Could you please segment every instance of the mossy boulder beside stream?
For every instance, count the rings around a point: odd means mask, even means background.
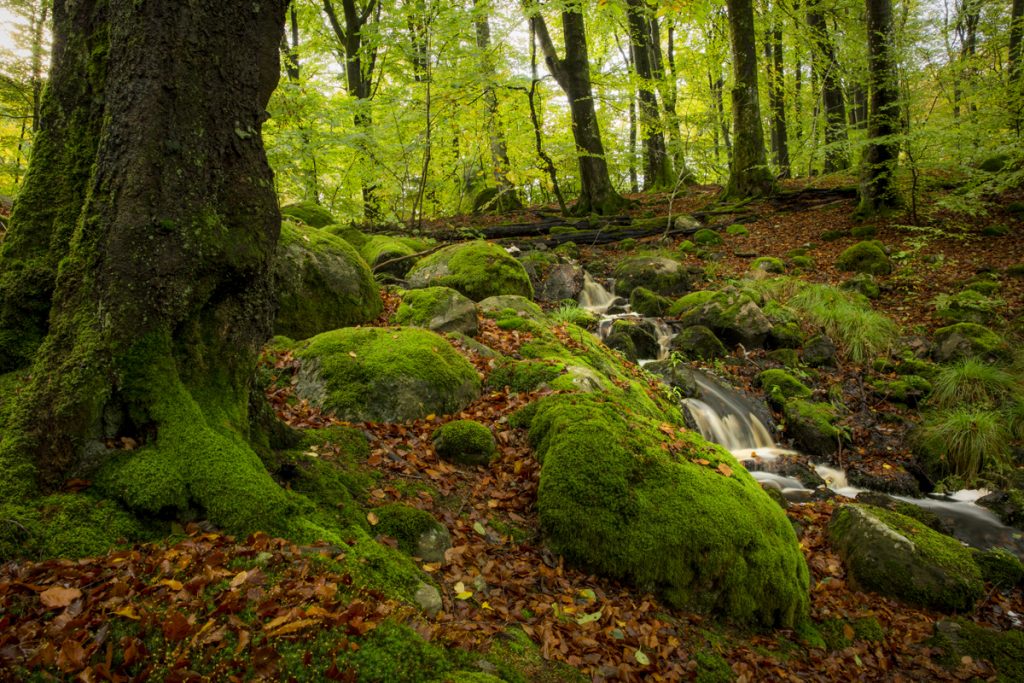
[[[441,336],[425,330],[399,328],[345,328],[318,335],[299,346],[296,355],[302,362],[296,389],[298,396],[333,412],[343,419],[355,421],[400,422],[424,417],[429,414],[450,414],[463,409],[481,393],[481,382],[474,367]]]
[[[791,626],[805,619],[808,609],[808,572],[793,529],[782,511],[728,452],[703,440],[696,433],[636,414],[620,401],[593,394],[551,396],[539,403],[530,423],[529,438],[542,465],[537,504],[542,531],[551,547],[571,561],[597,573],[630,581],[643,590],[656,590],[670,605],[712,612],[739,623]]]
[[[488,297],[505,294],[519,295],[532,299],[534,294],[532,285],[524,267],[501,247],[481,240],[446,247],[421,259],[407,274],[408,285],[411,289],[432,286],[446,286],[457,290],[474,301],[480,301]]]

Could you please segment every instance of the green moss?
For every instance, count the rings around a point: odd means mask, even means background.
[[[910,603],[940,610],[967,611],[983,593],[981,574],[968,549],[955,539],[932,530],[920,522],[893,511],[871,506],[845,506],[836,510],[829,528],[830,536],[838,546],[856,582],[866,589],[897,597]],[[844,544],[858,544],[860,540],[850,533],[855,517],[852,507],[860,508],[909,541],[911,546],[892,550],[879,548],[874,550],[887,553],[884,562],[873,556],[850,557],[844,549]],[[936,577],[946,577],[939,582]]]
[[[759,270],[770,273],[780,274],[785,272],[785,265],[783,261],[777,257],[765,256],[754,260],[751,265],[751,270]]]
[[[715,290],[700,290],[685,295],[677,299],[669,308],[667,312],[669,316],[676,317],[680,316],[693,309],[701,307],[714,298],[717,293]]]
[[[694,253],[697,249],[697,245],[693,241],[689,240],[684,240],[678,245],[677,249],[680,253],[685,255]]]
[[[432,532],[436,532],[444,528],[429,512],[399,503],[395,503],[374,508],[373,512],[377,515],[379,521],[373,528],[373,532],[392,537],[398,541],[398,546],[401,551],[410,555],[416,555],[418,541],[422,535]]]
[[[790,260],[793,266],[798,269],[806,271],[812,271],[815,267],[815,262],[810,256],[793,256]]]
[[[943,327],[936,330],[933,338],[937,348],[936,355],[940,360],[945,361],[972,355],[978,356],[990,359],[1007,359],[1010,355],[1009,345],[1000,336],[991,330],[979,324],[965,322]]]
[[[852,228],[850,231],[851,236],[857,239],[864,240],[875,238],[877,230],[873,225],[860,225]]]
[[[674,259],[659,255],[637,255],[622,260],[615,266],[615,293],[626,298],[639,286],[664,296],[679,296],[690,289],[690,274],[679,262]]]
[[[487,378],[486,387],[490,389],[501,389],[507,386],[511,391],[516,393],[533,391],[542,385],[551,381],[563,374],[564,370],[564,364],[550,362],[525,360],[504,362],[498,365]]]
[[[586,568],[612,577],[630,580],[641,588],[658,590],[671,605],[713,611],[739,622],[792,625],[806,615],[808,574],[792,528],[782,511],[726,451],[683,429],[666,438],[659,422],[635,413],[625,404],[594,395],[561,395],[543,399],[530,425],[530,440],[542,465],[537,505],[543,533],[554,550]],[[716,467],[724,464],[731,472],[727,477]],[[706,459],[707,467],[692,461]],[[662,444],[674,443],[667,451]]]
[[[811,389],[784,370],[770,369],[759,374],[757,378],[758,383],[764,390],[769,400],[777,406],[783,405],[788,398],[809,398],[812,394]]]
[[[296,354],[304,363],[296,386],[298,394],[349,420],[398,421],[423,417],[431,413],[447,414],[459,411],[480,394],[480,381],[475,369],[442,337],[426,330],[406,328],[347,328],[318,335],[302,344]]]
[[[880,287],[874,279],[873,275],[866,273],[859,273],[845,281],[840,285],[842,289],[856,292],[870,299],[877,299],[881,293]]]
[[[660,317],[666,314],[672,303],[670,299],[662,296],[644,287],[637,287],[631,292],[629,301],[633,311],[641,315],[651,317]]]
[[[906,375],[896,380],[873,379],[869,383],[877,395],[890,400],[908,405],[915,405],[932,391],[932,384],[925,379],[914,375]]]
[[[627,238],[619,242],[619,248],[624,251],[631,251],[635,249],[637,245],[637,240],[633,238]]]
[[[381,313],[383,306],[379,291],[369,268],[353,247],[343,240],[325,232],[285,222],[282,227],[275,260],[274,279],[279,311],[275,320],[275,333],[297,338],[306,338],[320,332],[371,321]]]
[[[800,357],[796,350],[791,348],[782,348],[769,351],[766,355],[770,360],[783,366],[789,368],[794,369],[800,367]]]
[[[848,434],[834,424],[837,419],[837,412],[831,404],[813,402],[799,398],[793,398],[785,401],[783,408],[787,433],[803,448],[814,454],[828,454],[836,451],[840,443],[849,441]]]
[[[966,620],[958,620],[954,622],[945,622],[931,643],[945,651],[944,663],[951,667],[959,667],[964,656],[968,656],[974,659],[989,661],[997,671],[996,681],[1003,683],[1014,683],[1024,680],[1024,631],[997,631],[980,626]]]
[[[511,683],[584,683],[590,679],[568,665],[542,656],[540,649],[520,628],[511,627],[490,640],[488,649],[483,655],[484,659],[494,665],[500,678]]]
[[[874,275],[886,275],[891,272],[892,267],[888,257],[876,241],[862,241],[844,250],[837,259],[836,265],[839,270],[873,274]]]
[[[820,239],[825,242],[832,242],[843,238],[847,236],[848,232],[843,230],[829,229],[820,234]]]
[[[744,225],[740,224],[731,224],[725,228],[726,234],[734,236],[745,236],[749,235],[749,231]]]
[[[722,238],[716,231],[704,228],[697,231],[693,236],[693,241],[696,245],[706,247],[719,245],[723,243]]]
[[[473,334],[477,333],[476,306],[471,301],[456,290],[446,287],[425,287],[427,288],[409,290],[402,293],[402,301],[392,318],[393,323],[399,325],[408,325],[430,329],[436,331],[447,331],[462,330]]]
[[[385,262],[400,257],[411,256],[418,251],[399,239],[385,235],[373,235],[367,239],[358,250],[367,263],[376,268]],[[402,278],[414,264],[415,259],[409,258],[390,265],[385,271]]]
[[[866,641],[870,643],[877,643],[883,641],[885,637],[884,631],[878,620],[872,617],[847,620],[835,618],[825,620],[817,626],[824,639],[827,650],[833,651],[842,650],[853,645],[855,641]],[[850,631],[852,631],[852,638],[848,637]]]
[[[486,464],[496,456],[496,442],[489,428],[482,424],[471,420],[456,420],[447,423],[436,429],[432,437],[434,446],[439,456],[445,459],[464,464]]]
[[[0,562],[21,558],[41,559],[62,557],[69,558],[103,554],[121,542],[135,542],[154,538],[157,530],[147,527],[112,501],[83,494],[56,494],[22,503],[10,501],[0,504]]]
[[[1001,589],[1011,589],[1017,586],[1024,585],[1024,564],[1012,553],[1003,548],[995,548],[975,553],[973,558],[980,569],[983,579]]]
[[[452,670],[453,666],[440,646],[426,641],[409,627],[389,622],[385,622],[370,632],[355,651],[349,650],[339,659],[357,672],[357,681],[369,683],[423,683],[436,680]],[[339,662],[339,668],[344,668]]]
[[[528,276],[522,265],[499,246],[483,241],[476,241],[446,247],[421,259],[408,274],[410,286],[416,288],[433,285],[447,286],[457,290],[475,301],[502,294],[517,294],[532,299],[534,292]]]
[[[699,683],[730,683],[735,680],[735,675],[729,664],[721,655],[709,650],[700,650],[693,655],[697,665],[697,669],[695,681]]]
[[[367,235],[356,228],[349,225],[339,224],[338,223],[322,227],[321,231],[343,239],[358,250],[364,245],[369,238]]]
[[[512,317],[524,317],[539,320],[544,317],[543,310],[535,303],[525,297],[517,295],[500,295],[488,297],[479,301],[478,306],[483,315],[490,318],[502,319]]]
[[[297,219],[309,226],[316,228],[320,228],[335,223],[335,219],[331,213],[317,203],[310,201],[302,201],[289,204],[281,207],[281,211],[282,215]]]

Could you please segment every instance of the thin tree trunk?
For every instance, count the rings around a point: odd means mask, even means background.
[[[551,183],[552,189],[563,215],[569,215],[568,207],[559,185],[556,168],[553,161],[544,149],[543,142],[542,127],[536,105],[536,97],[537,87],[540,82],[537,63],[537,48],[536,21],[531,18],[529,22],[530,28],[530,50],[531,84],[527,93],[536,150],[538,156],[542,161]]]
[[[288,25],[282,35],[281,50],[288,82],[295,88],[301,88],[301,71],[298,52],[300,39],[297,13],[294,3],[290,7]],[[319,182],[316,157],[312,150],[309,130],[306,122],[300,119],[297,123],[304,150],[308,151],[309,159],[309,167],[302,170],[305,198],[318,204],[320,203]]]
[[[32,131],[34,135],[39,129],[41,114],[41,102],[43,87],[43,73],[42,69],[43,47],[43,36],[48,19],[50,7],[50,0],[43,0],[39,5],[37,14],[33,11],[32,24],[31,65],[32,97],[33,95]]]
[[[565,59],[559,57],[544,20],[535,5],[527,4],[527,11],[532,17],[539,44],[549,71],[569,98],[574,140],[576,144],[581,183],[581,192],[575,210],[579,214],[596,213],[605,215],[617,212],[626,202],[612,187],[595,109],[589,69],[589,61],[583,15],[580,6],[566,6],[561,13],[565,53]]]
[[[866,0],[869,62],[869,102],[868,141],[861,164],[860,206],[857,213],[866,216],[897,207],[900,203],[895,181],[899,144],[895,137],[899,129],[899,96],[891,0]]]
[[[631,49],[634,67],[638,80],[640,130],[644,153],[644,190],[668,187],[673,181],[671,165],[665,144],[655,86],[655,69],[652,43],[657,39],[652,34],[651,15],[652,9],[645,0],[627,0],[627,10]]]
[[[4,248],[0,293],[0,344],[17,340],[15,354],[1,354],[5,362],[33,359],[31,384],[18,396],[0,447],[0,500],[14,500],[57,489],[70,477],[96,478],[100,490],[139,514],[185,513],[196,508],[216,524],[238,534],[259,528],[280,533],[295,510],[286,493],[274,483],[250,447],[250,400],[262,395],[252,386],[258,352],[270,333],[273,316],[272,261],[281,219],[261,139],[265,108],[279,77],[279,48],[286,3],[282,0],[262,0],[257,11],[250,3],[140,3],[133,0],[78,0],[54,3],[54,54],[35,152]],[[20,336],[28,327],[40,345],[33,356]],[[27,316],[11,325],[15,310]]]
[[[813,67],[822,85],[822,99],[825,115],[824,137],[825,141],[825,150],[824,173],[830,173],[849,168],[849,155],[847,147],[846,116],[844,96],[833,42],[829,33],[824,13],[820,6],[820,0],[816,0],[807,5],[807,22],[815,44],[813,55]]]
[[[765,38],[765,48],[770,111],[772,151],[779,178],[790,178],[790,169],[784,83],[784,61],[782,39],[782,30],[776,25],[773,29],[768,31]]]
[[[695,183],[694,174],[687,168],[686,152],[681,129],[681,122],[677,110],[678,95],[675,56],[675,37],[673,24],[669,21],[666,33],[666,47],[665,60],[662,56],[661,45],[657,16],[651,17],[655,76],[661,90],[662,104],[665,115],[665,127],[669,136],[668,146],[671,166],[675,169],[676,178],[687,184]],[[668,72],[666,77],[665,66],[666,61],[668,65]]]
[[[1024,0],[1012,0],[1009,39],[1009,80],[1011,87],[1012,124],[1019,138],[1021,134],[1021,115],[1024,104],[1021,84],[1022,62],[1024,58],[1024,42],[1021,37],[1024,32]]]
[[[775,184],[767,164],[759,102],[755,27],[751,0],[727,0],[733,59],[734,83],[732,92],[733,114],[734,146],[729,180],[725,195],[733,198],[768,195],[774,192]]]
[[[500,120],[497,97],[493,83],[496,73],[494,58],[491,52],[491,36],[489,19],[490,9],[489,0],[474,0],[474,17],[476,45],[480,53],[480,71],[485,80],[483,91],[483,99],[487,110],[489,146],[492,160],[492,173],[499,191],[498,206],[503,210],[521,208],[522,204],[508,176],[508,170],[511,166],[508,155],[504,128]]]

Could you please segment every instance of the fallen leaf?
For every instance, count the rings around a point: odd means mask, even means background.
[[[317,619],[310,618],[294,621],[278,628],[267,632],[267,637],[277,637],[289,634],[320,623]]]
[[[379,522],[379,517],[375,513],[371,511],[366,516],[367,520],[371,526],[376,526]]]
[[[852,641],[855,639],[855,632],[853,628],[848,624],[844,624],[843,629],[844,638],[847,640]]]
[[[576,618],[577,624],[582,625],[599,620],[602,615],[602,610],[595,611],[597,612],[582,615]]]
[[[66,607],[82,595],[81,591],[76,588],[66,588],[58,586],[54,586],[42,592],[39,596],[44,606],[48,608],[62,608]]]
[[[244,570],[234,576],[230,584],[230,589],[235,589],[242,585],[248,577],[249,572]]]
[[[643,666],[648,666],[650,663],[650,659],[643,651],[638,649],[634,653],[634,657],[639,664]]]
[[[132,605],[126,605],[112,614],[134,620],[138,620],[141,618],[138,614],[135,609]]]
[[[164,585],[170,588],[175,591],[179,591],[183,588],[183,584],[177,580],[169,579],[164,579],[159,582],[159,584]]]
[[[474,523],[473,528],[478,534],[482,536],[486,536],[486,529],[481,522],[478,521]]]
[[[733,469],[724,463],[719,463],[717,470],[726,477],[730,477],[733,473]]]

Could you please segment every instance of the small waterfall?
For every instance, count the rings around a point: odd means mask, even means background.
[[[616,297],[599,283],[588,273],[584,271],[584,282],[583,287],[578,296],[578,300],[579,306],[598,314],[603,314],[609,307],[616,298]]]
[[[701,393],[701,399],[685,399],[684,404],[693,418],[704,438],[719,444],[731,451],[737,451],[755,449],[774,449],[775,443],[769,430],[757,416],[752,403],[736,392],[726,388],[703,373],[694,372],[693,376]]]

